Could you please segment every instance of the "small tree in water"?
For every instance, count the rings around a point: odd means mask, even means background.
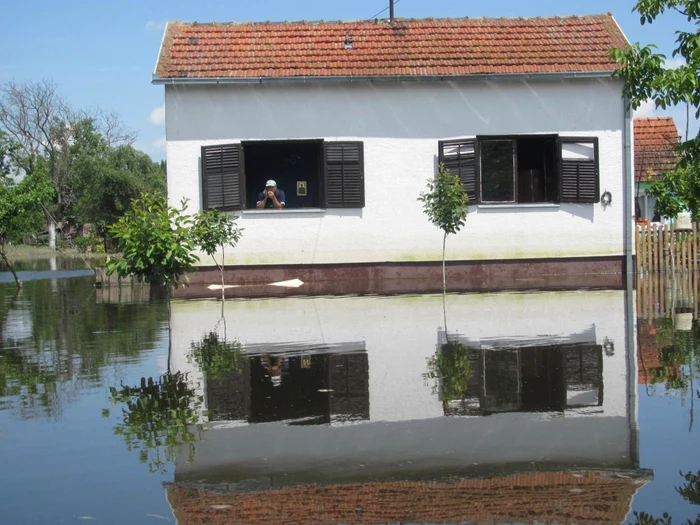
[[[194,252],[197,246],[194,228],[195,219],[185,213],[187,201],[183,200],[179,209],[168,206],[164,195],[146,193],[133,201],[130,209],[117,223],[107,228],[118,241],[122,256],[118,258],[109,258],[106,264],[109,275],[115,272],[121,277],[132,275],[153,285],[178,286],[187,282],[186,273],[192,270],[198,259]]]
[[[441,164],[434,180],[428,180],[426,191],[421,193],[417,201],[423,202],[423,210],[433,224],[443,231],[442,267],[443,285],[443,293],[446,289],[445,252],[447,234],[457,233],[465,224],[468,211],[468,197],[458,176],[451,173]]]
[[[223,212],[216,209],[202,211],[196,216],[194,227],[196,240],[201,250],[211,257],[220,272],[221,277],[222,299],[225,298],[225,282],[224,278],[225,256],[225,246],[235,247],[241,236],[243,229],[238,227],[236,223],[237,217]],[[221,255],[221,264],[216,258],[216,254],[220,249]]]

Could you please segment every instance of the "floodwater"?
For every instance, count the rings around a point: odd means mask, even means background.
[[[700,455],[696,404],[700,404],[700,333],[689,312],[670,318],[638,318],[635,292],[605,290],[447,295],[445,309],[440,295],[363,296],[212,300],[156,300],[142,290],[124,290],[118,294],[93,289],[93,277],[77,274],[47,279],[41,266],[30,268],[22,295],[16,295],[14,284],[0,284],[0,523],[226,524],[231,523],[634,523],[636,511],[659,517],[667,511],[677,524],[700,514]]]

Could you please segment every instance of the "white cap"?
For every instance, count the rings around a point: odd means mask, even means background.
[[[276,181],[271,179],[266,182],[266,187],[272,187],[276,186]]]

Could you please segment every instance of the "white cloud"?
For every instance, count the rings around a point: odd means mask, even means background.
[[[657,116],[657,110],[654,103],[652,99],[648,99],[640,105],[634,112],[634,118],[642,118],[653,117]]]
[[[686,65],[685,59],[681,56],[677,56],[665,60],[663,68],[668,69],[677,69],[678,67]]]
[[[151,32],[160,32],[164,30],[166,23],[164,22],[159,22],[150,20],[146,23],[145,28],[145,30]]]
[[[152,110],[150,114],[149,119],[150,123],[155,126],[163,126],[165,122],[165,106],[163,105]]]

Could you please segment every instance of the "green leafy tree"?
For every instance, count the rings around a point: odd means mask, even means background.
[[[623,92],[630,102],[631,108],[636,109],[647,100],[653,100],[656,107],[665,109],[679,104],[686,104],[688,109],[692,108],[696,119],[700,116],[700,36],[696,29],[688,30],[678,30],[673,56],[684,58],[685,64],[673,69],[665,68],[665,55],[658,53],[654,45],[642,46],[636,43],[626,48],[611,50],[610,55],[620,66],[613,76],[625,81]],[[700,217],[700,137],[689,138],[686,131],[686,139],[677,146],[679,161],[677,167],[668,171],[659,181],[653,184],[649,192],[658,198],[656,210],[663,215],[675,217],[680,210],[688,209],[696,220]],[[695,28],[700,24],[700,0],[639,0],[633,9],[640,15],[641,24],[650,24],[667,11],[679,13]]]
[[[222,299],[225,299],[225,281],[224,277],[225,257],[225,250],[226,246],[235,247],[240,239],[243,229],[238,227],[236,223],[237,217],[226,213],[216,209],[204,210],[196,215],[194,226],[194,233],[197,243],[203,252],[210,256],[219,270],[221,278]],[[219,250],[221,254],[221,264],[216,257]]]
[[[26,236],[41,230],[43,221],[42,210],[42,202],[51,198],[53,191],[50,181],[43,171],[35,170],[32,174],[28,175],[18,183],[9,178],[0,179],[0,256],[11,271],[15,279],[18,289],[22,289],[22,283],[7,256],[6,247],[8,243],[20,241]]]
[[[128,145],[111,146],[105,136],[100,133],[92,119],[85,119],[73,130],[74,140],[70,147],[72,180],[76,198],[68,213],[79,224],[91,224],[102,238],[107,250],[108,233],[107,226],[116,222],[128,211],[132,200],[137,199],[141,193],[165,193],[166,189],[164,172],[161,164],[153,162],[148,155]]]
[[[435,179],[428,180],[426,191],[421,193],[418,200],[423,203],[424,212],[433,224],[443,231],[442,267],[443,285],[443,293],[446,289],[445,252],[447,234],[456,234],[465,224],[468,211],[468,197],[458,176],[451,173],[441,164]]]
[[[183,200],[179,208],[170,207],[162,194],[142,194],[140,198],[133,200],[130,208],[120,220],[108,228],[112,235],[117,239],[122,257],[108,259],[106,264],[109,275],[115,272],[121,277],[132,275],[153,285],[178,286],[187,283],[186,273],[193,269],[194,265],[199,259],[195,253],[197,241],[193,230],[194,218],[186,214],[187,201]]]

